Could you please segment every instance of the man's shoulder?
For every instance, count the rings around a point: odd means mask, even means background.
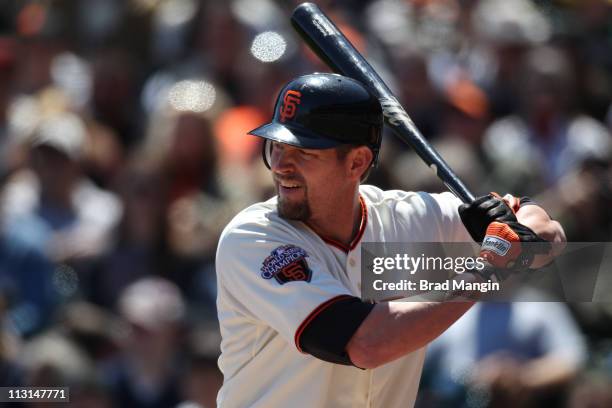
[[[229,223],[225,227],[222,234],[222,238],[227,235],[242,229],[255,230],[268,228],[270,224],[270,220],[275,218],[276,206],[274,199],[270,199],[270,200],[253,204],[245,208],[235,215]]]
[[[367,203],[373,206],[390,206],[394,207],[399,203],[405,203],[415,207],[426,208],[433,205],[437,207],[443,205],[457,206],[461,203],[454,195],[449,192],[435,193],[409,191],[399,190],[383,190],[375,186],[369,185],[360,185],[360,192]]]
[[[276,196],[267,201],[254,204],[240,211],[225,227],[220,237],[219,246],[235,243],[245,240],[251,242],[258,237],[267,240],[274,240],[284,235],[289,234],[296,228],[291,222],[283,219],[279,216],[277,211]]]
[[[384,229],[393,223],[392,231],[396,231],[397,235],[393,236],[396,241],[406,240],[410,242],[414,241],[429,242],[446,241],[469,242],[470,238],[461,222],[458,211],[461,201],[450,192],[435,193],[394,190],[384,191],[374,186],[362,186],[360,190],[374,224]]]

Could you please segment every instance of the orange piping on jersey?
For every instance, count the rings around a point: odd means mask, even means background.
[[[300,346],[300,338],[303,332],[306,328],[320,313],[333,304],[343,299],[354,298],[350,295],[340,295],[332,298],[324,302],[315,308],[304,320],[300,325],[296,331],[294,339],[296,347],[300,353],[304,353]]]
[[[321,236],[320,237],[324,242],[337,248],[341,250],[346,253],[350,252],[352,250],[357,246],[364,234],[367,223],[368,218],[368,214],[367,207],[361,195],[359,197],[361,209],[361,221],[359,230],[356,236],[351,242],[349,246],[347,246],[339,242],[332,239]]]

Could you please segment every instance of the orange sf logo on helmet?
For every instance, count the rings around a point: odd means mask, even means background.
[[[297,109],[297,104],[300,104],[301,92],[293,90],[288,90],[285,95],[283,99],[283,103],[280,112],[280,118],[281,122],[285,122],[286,119],[290,119],[294,117],[296,113]]]

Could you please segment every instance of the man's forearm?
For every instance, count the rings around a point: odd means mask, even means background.
[[[532,268],[537,268],[548,264],[552,259],[560,254],[565,247],[566,238],[565,233],[560,223],[551,219],[548,215],[545,210],[538,206],[534,205],[527,205],[520,208],[516,213],[517,219],[520,223],[530,228],[542,238],[552,243],[552,251],[548,254],[542,254],[536,255],[532,264]]]
[[[532,229],[537,234],[544,239],[550,242],[565,242],[566,239],[564,231],[560,223],[551,219],[545,211],[545,210],[538,206],[534,205],[526,205],[519,209],[516,214],[517,220],[522,224]]]
[[[470,301],[451,301],[449,302],[391,302],[377,304],[355,333],[349,342],[346,349],[354,365],[364,368],[373,368],[397,359],[426,345],[441,334],[467,311],[476,302]],[[559,223],[550,219],[547,213],[540,207],[533,205],[528,205],[520,208],[516,215],[518,221],[527,226],[543,238],[553,243],[565,243],[565,235],[563,229]],[[547,263],[562,249],[562,245],[553,245],[553,251],[549,254],[536,256],[533,266],[538,267]],[[472,274],[464,274],[464,279]]]
[[[347,351],[354,365],[363,368],[373,368],[397,359],[426,345],[441,334],[468,310],[476,302],[470,301],[451,301],[449,302],[391,302],[377,304],[355,333],[347,346]]]

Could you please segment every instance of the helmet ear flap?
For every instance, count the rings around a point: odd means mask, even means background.
[[[271,157],[273,145],[272,141],[270,139],[264,138],[264,142],[262,148],[262,158],[265,165],[270,171],[271,169]]]
[[[375,168],[378,167],[378,162],[380,150],[382,142],[382,126],[380,127],[372,127],[372,138],[373,142],[369,146],[373,153],[373,158],[371,166]]]
[[[373,155],[373,159],[370,167],[375,168],[379,167],[378,166],[378,160],[380,148],[371,148]]]

